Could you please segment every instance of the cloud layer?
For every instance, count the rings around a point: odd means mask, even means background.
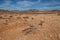
[[[17,0],[19,1],[15,0],[4,0],[2,1],[0,0],[0,2],[4,2],[2,3],[0,3],[0,9],[10,9],[8,8],[14,9],[18,9],[16,10],[20,9],[24,9],[22,10],[27,9],[33,9],[37,8],[38,9],[42,9],[43,11],[43,7],[45,9],[50,9],[50,8],[54,9],[58,9],[59,8],[60,10],[60,0],[32,0],[34,1],[30,0]]]

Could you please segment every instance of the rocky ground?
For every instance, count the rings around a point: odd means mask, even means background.
[[[12,13],[11,14],[7,12],[8,13],[4,13],[0,12],[0,40],[60,40],[60,14],[57,14],[57,12],[51,13],[53,12],[49,13],[45,14],[47,13],[38,13],[40,12],[36,13],[37,12],[33,13],[28,12],[30,13],[27,12],[27,14],[25,13],[14,13],[16,14]]]

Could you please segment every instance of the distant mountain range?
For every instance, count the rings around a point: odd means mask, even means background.
[[[0,8],[0,13],[56,13],[56,12],[60,13],[60,10],[45,10],[43,11],[34,9],[32,10],[33,9],[21,11],[17,10],[11,10],[13,11],[9,10],[11,11],[7,10],[1,10]]]

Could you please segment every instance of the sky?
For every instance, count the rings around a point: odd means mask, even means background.
[[[0,0],[0,9],[9,10],[27,10],[32,9],[45,10],[60,10],[60,0]]]

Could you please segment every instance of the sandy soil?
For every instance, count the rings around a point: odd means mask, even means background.
[[[0,17],[0,40],[60,40],[60,15],[54,14],[1,14]]]

